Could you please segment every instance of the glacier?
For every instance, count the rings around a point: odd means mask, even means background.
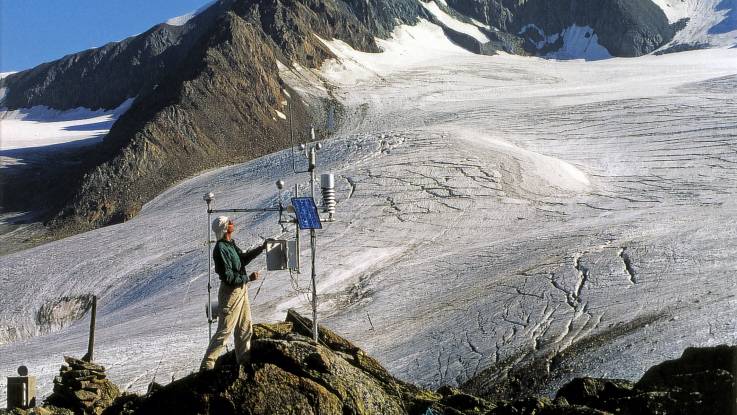
[[[323,40],[338,57],[317,71],[281,65],[282,77],[309,101],[332,94],[345,106],[339,129],[318,154],[320,171],[336,173],[339,218],[318,233],[318,276],[321,321],[377,357],[395,376],[424,386],[459,385],[481,374],[493,382],[528,362],[541,361],[551,391],[571,377],[585,375],[635,379],[654,363],[680,355],[685,346],[736,343],[737,193],[737,50],[720,48],[665,55],[595,61],[557,61],[501,54],[493,57],[472,54],[447,41],[439,27],[423,21],[418,26],[397,28],[394,39],[379,41],[383,54],[359,53],[339,41]],[[174,186],[144,206],[140,215],[129,221],[0,257],[0,371],[10,374],[23,363],[39,378],[40,396],[48,393],[64,354],[81,355],[86,351],[88,323],[73,307],[54,324],[40,324],[38,311],[62,297],[99,296],[95,359],[108,368],[109,377],[125,390],[142,392],[152,380],[163,383],[196,370],[206,346],[207,216],[202,194],[215,192],[217,208],[271,206],[277,204],[276,179],[305,187],[305,177],[293,174],[290,149],[243,164],[210,171]],[[310,273],[267,272],[252,312],[258,322],[282,320],[288,307],[310,314],[305,293]],[[278,227],[276,214],[237,214],[237,239],[244,248],[266,237],[290,237],[294,230]],[[304,245],[302,264],[308,263]]]

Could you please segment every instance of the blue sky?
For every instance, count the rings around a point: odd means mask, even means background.
[[[41,63],[57,59],[67,54],[99,46],[143,32],[155,24],[163,22],[170,18],[189,13],[208,3],[209,0],[26,0],[0,0],[0,72],[15,71],[31,68]]]

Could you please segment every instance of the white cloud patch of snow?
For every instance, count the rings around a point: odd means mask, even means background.
[[[372,78],[380,74],[387,75],[410,65],[417,65],[440,56],[471,55],[472,53],[451,42],[445,35],[442,28],[425,20],[421,20],[414,26],[405,25],[397,26],[389,39],[375,39],[382,53],[368,53],[357,51],[341,40],[320,40],[339,58],[326,61],[321,68],[320,73],[333,83],[344,84],[349,84]]]
[[[217,2],[214,0],[209,2],[203,6],[192,12],[179,16],[169,19],[165,23],[172,26],[181,26],[187,23],[193,18],[207,9],[211,6]]]
[[[599,44],[598,37],[592,28],[588,26],[581,26],[573,25],[563,30],[562,33],[555,33],[547,36],[544,31],[534,24],[527,24],[518,32],[523,35],[526,31],[535,30],[541,39],[533,43],[539,51],[546,46],[554,44],[562,37],[562,46],[556,51],[551,52],[546,55],[547,58],[563,60],[583,59],[588,60],[598,60],[611,58],[612,56],[607,49]]]
[[[463,22],[451,16],[441,9],[434,1],[426,2],[419,2],[441,22],[448,27],[458,32],[464,33],[474,38],[482,43],[486,43],[490,41],[488,37],[480,31],[478,27],[472,24]]]
[[[709,45],[713,47],[732,47],[737,39],[737,27],[730,27],[729,23],[737,11],[733,1],[730,5],[730,0],[654,0],[662,8],[668,17],[669,21],[674,22],[684,18],[690,19],[682,30],[678,31],[671,42],[660,48],[665,49],[676,44],[695,45]]]
[[[43,106],[13,110],[0,111],[0,151],[24,149],[64,144],[84,145],[97,143],[101,141],[118,118],[129,109],[135,98],[129,98],[114,110],[93,110],[82,107],[65,111],[56,110]]]
[[[598,37],[592,28],[588,26],[582,26],[573,25],[563,30],[562,34],[563,40],[563,46],[558,50],[547,55],[547,57],[564,60],[573,59],[598,60],[611,58],[612,56],[607,49],[598,43]]]
[[[670,23],[674,23],[684,18],[689,17],[689,9],[693,8],[695,2],[692,0],[651,0],[663,10]],[[698,1],[703,4],[703,0]]]

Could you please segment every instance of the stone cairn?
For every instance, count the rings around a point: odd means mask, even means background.
[[[66,364],[62,365],[59,376],[55,377],[53,392],[44,403],[69,409],[78,414],[101,414],[120,394],[118,387],[108,380],[103,366],[70,357],[64,356]]]

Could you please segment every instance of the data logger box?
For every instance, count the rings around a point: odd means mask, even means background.
[[[267,270],[271,271],[286,270],[299,270],[299,253],[298,246],[296,241],[278,240],[269,240],[266,244],[266,254]]]

